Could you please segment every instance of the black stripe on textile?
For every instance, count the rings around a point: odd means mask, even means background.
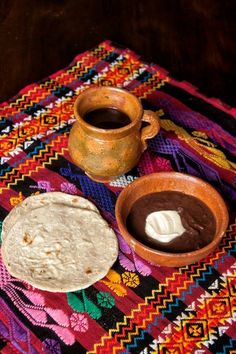
[[[57,160],[52,160],[51,164],[46,166],[47,169],[52,171],[55,172],[60,175],[69,182],[75,184],[78,189],[82,190],[80,185],[79,178],[80,175],[84,174],[83,171],[74,165],[61,155],[58,155]]]
[[[83,346],[82,348],[82,344],[81,346],[77,340],[72,346],[68,346],[62,342],[61,343],[61,349],[62,349],[61,353],[66,354],[83,354],[87,353],[87,351]]]
[[[56,89],[57,90],[52,91],[52,94],[59,98],[63,97],[70,92],[73,91],[73,90],[65,86],[62,86],[61,84],[61,86]]]
[[[83,74],[82,76],[78,76],[78,79],[82,81],[83,82],[87,82],[85,81],[91,80],[98,74],[97,71],[92,68],[90,68],[87,73]]]
[[[199,271],[201,275],[200,275],[197,280],[197,284],[211,294],[212,293],[216,293],[220,292],[223,288],[223,286],[220,286],[220,275],[215,268],[214,268],[209,265],[205,264],[203,268],[205,269]],[[210,289],[209,287],[213,286],[212,285],[217,279],[219,282],[219,287]]]
[[[146,70],[135,79],[139,81],[142,83],[146,82],[152,75],[149,71]]]
[[[34,155],[35,153],[35,151],[40,151],[43,147],[44,149],[46,144],[42,141],[39,139],[37,139],[33,141],[29,146],[24,148],[24,152],[28,155],[30,155],[30,157]],[[30,154],[31,153],[33,154]]]
[[[81,346],[77,340],[72,346],[68,346],[62,342],[61,345],[61,349],[62,349],[61,353],[66,354],[83,354],[87,353],[87,351],[83,346],[82,348],[82,344]]]
[[[161,109],[162,107],[156,104],[154,104],[148,100],[144,98],[141,98],[141,102],[144,110],[150,110],[155,111]]]
[[[132,335],[132,344],[135,337],[135,347],[133,347],[131,343],[125,345],[125,346],[129,351],[129,353],[136,354],[140,354],[142,350],[143,350],[146,348],[147,344],[152,343],[153,339],[154,339],[148,332],[144,332],[143,331],[143,329],[139,329],[139,331],[137,335],[136,334],[134,338]],[[141,339],[137,339],[140,335],[141,330],[143,332],[140,338]],[[153,352],[154,354],[154,351]]]
[[[3,221],[8,214],[9,212],[4,208],[0,205],[0,221]],[[0,198],[1,200],[1,195]]]
[[[36,112],[40,110],[44,110],[45,108],[42,106],[36,103],[26,109],[21,112],[23,112],[28,115],[32,115],[33,116]]]
[[[235,258],[236,260],[236,248],[234,247],[228,251],[230,255],[231,256]],[[232,212],[232,209],[231,210]]]
[[[99,73],[93,68],[91,68],[87,71],[89,72],[84,73],[82,76],[78,76],[78,79],[82,81],[83,82],[85,82],[89,80],[91,80]],[[113,53],[109,53],[108,55],[103,61],[110,63],[111,63],[117,59],[119,55],[118,53],[112,52]]]
[[[139,175],[138,166],[133,167],[130,171],[129,171],[125,173],[126,178],[127,177],[131,175],[133,177],[137,177],[138,179]]]
[[[10,134],[10,133],[13,129],[13,122],[10,120],[4,117],[0,117],[0,135]],[[10,130],[8,131],[7,129],[7,132],[3,132],[6,128]]]
[[[171,298],[171,302],[166,303],[166,308],[161,310],[165,317],[166,318],[170,321],[174,321],[179,315],[186,310],[187,306],[184,302],[178,299],[178,297],[172,295],[172,297],[168,291],[167,293],[167,298]],[[159,304],[158,305],[159,307]]]
[[[144,276],[139,273],[138,274],[140,280],[140,284],[146,285],[144,286],[139,286],[136,288],[132,288],[132,292],[133,291],[139,296],[144,299],[145,297],[150,296],[151,296],[151,290],[156,289],[157,289],[160,283],[154,278],[151,276]]]
[[[154,277],[150,276],[144,276],[137,272],[137,274],[139,278],[140,284],[144,285],[142,286],[138,286],[130,289],[133,291],[133,292],[143,299],[148,296],[151,296],[151,293],[152,289],[157,289],[159,285],[159,283]],[[116,265],[115,270],[120,274],[124,273],[125,272],[129,272],[129,271],[125,269],[117,262],[116,261]],[[128,257],[127,254],[126,257]]]
[[[98,304],[97,295],[101,292],[92,286],[87,289],[83,290],[86,296],[94,305],[100,309],[101,313],[101,317],[97,319],[96,320],[96,321],[104,330],[109,331],[110,328],[114,328],[115,327],[117,322],[122,322],[124,318],[124,313],[119,310],[115,305],[111,308],[105,308]],[[82,292],[74,292],[73,295],[76,296],[79,300],[83,302],[83,297]],[[110,294],[109,290],[106,291]]]
[[[36,192],[38,188],[34,189],[29,188],[32,186],[36,186],[36,182],[32,179],[29,177],[24,176],[24,178],[23,180],[19,180],[18,179],[17,184],[11,185],[11,189],[17,192],[22,192],[25,197],[30,196],[32,192]]]
[[[1,165],[0,168],[0,179],[2,179],[2,177],[6,174],[4,173],[8,173],[12,171],[14,167],[9,165],[8,163],[5,163]]]
[[[111,63],[116,60],[119,56],[120,54],[115,53],[117,52],[112,52],[104,59],[103,60],[110,63]]]
[[[46,339],[52,339],[57,340],[60,344],[62,349],[62,353],[65,354],[79,354],[77,353],[85,354],[86,352],[85,348],[78,342],[76,342],[72,345],[71,346],[67,346],[50,328],[45,328],[34,325],[22,314],[8,296],[1,288],[0,290],[0,296],[11,309],[15,314],[28,329],[38,338],[43,342]]]
[[[58,155],[57,159],[52,161],[50,165],[47,165],[47,169],[57,173],[57,174],[62,175],[60,172],[60,169],[63,168],[67,168],[68,170],[68,175],[65,175],[64,173],[63,177],[69,181],[71,181],[71,179],[69,175],[70,168],[69,167],[71,164],[68,160],[61,155]]]
[[[225,333],[218,337],[218,340],[208,347],[209,352],[214,353],[233,353],[233,351],[230,351],[236,348],[236,340],[230,337]]]
[[[0,350],[2,350],[7,344],[7,340],[5,339],[0,335]]]
[[[186,91],[178,87],[172,85],[167,83],[160,89],[164,92],[178,99],[193,110],[202,114],[203,115],[207,116],[210,120],[215,122],[232,135],[236,136],[236,120],[232,116],[225,112],[217,108],[209,103],[198,97],[192,95]]]

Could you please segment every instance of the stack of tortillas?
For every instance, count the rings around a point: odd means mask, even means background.
[[[65,292],[78,290],[88,287],[105,276],[117,258],[118,252],[118,245],[116,235],[103,218],[94,204],[84,198],[59,192],[51,192],[28,197],[11,211],[3,222],[2,237],[2,252],[3,260],[10,274],[40,289],[56,292]]]

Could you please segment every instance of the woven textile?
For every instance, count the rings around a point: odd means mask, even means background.
[[[11,277],[2,263],[0,263],[0,353],[70,353],[149,353],[168,354],[236,353],[236,223],[235,219],[236,181],[236,110],[226,106],[216,100],[206,98],[187,83],[179,82],[168,76],[167,72],[156,65],[144,63],[136,54],[127,49],[119,48],[107,40],[89,51],[77,56],[69,66],[36,84],[27,87],[11,100],[0,104],[0,225],[10,210],[27,196],[52,191],[60,191],[77,195],[83,195],[94,202],[115,231],[119,239],[119,258],[105,278],[85,290],[63,294],[40,291],[23,282]],[[124,187],[140,176],[155,172],[172,170],[183,172],[200,177],[214,186],[223,196],[230,210],[230,225],[219,247],[205,259],[195,264],[179,268],[157,267],[136,256],[118,233],[114,212],[117,196]],[[73,104],[78,94],[91,85],[99,85],[125,87],[141,99],[144,108],[157,111],[161,119],[161,130],[157,137],[149,141],[149,145],[138,164],[133,170],[109,184],[101,184],[91,181],[70,159],[67,146],[69,131],[74,121]]]

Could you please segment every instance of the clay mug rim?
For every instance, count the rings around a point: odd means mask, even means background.
[[[78,122],[84,127],[95,133],[101,133],[105,135],[109,135],[113,133],[120,134],[128,133],[132,128],[140,122],[144,112],[144,110],[141,103],[137,97],[129,91],[125,89],[112,86],[107,87],[103,86],[97,86],[95,87],[89,87],[79,94],[74,104],[74,114]],[[92,95],[98,91],[100,92],[104,91],[104,95],[108,91],[115,93],[124,94],[131,99],[138,109],[138,113],[134,119],[129,116],[132,121],[123,127],[114,129],[105,129],[96,127],[88,123],[83,119],[83,115],[88,112],[88,111],[81,115],[80,109],[81,103],[86,97],[87,100],[88,95]],[[109,106],[109,108],[118,108],[115,106]],[[105,107],[102,103],[100,107]]]
[[[146,140],[152,138],[157,135],[161,127],[159,118],[157,113],[149,110],[145,110],[137,97],[129,91],[125,89],[113,86],[93,86],[81,92],[75,101],[74,106],[74,114],[78,122],[86,132],[95,136],[100,136],[106,139],[111,139],[115,136],[117,138],[121,138],[129,134],[136,126],[141,132],[142,153],[147,148],[147,144]],[[124,100],[129,100],[129,110],[132,106],[132,114],[125,112],[131,120],[131,122],[120,128],[112,129],[105,129],[96,127],[86,122],[83,118],[84,114],[92,110],[91,104],[94,96],[99,93],[99,98],[103,92],[103,101],[96,104],[95,109],[107,107],[123,110],[115,105],[106,104],[109,102],[109,94],[114,94],[122,96]],[[80,108],[87,99],[89,109],[83,111],[84,107]],[[141,126],[142,120],[150,124],[142,129]]]
[[[150,253],[154,258],[160,256],[179,260],[182,265],[192,263],[187,260],[191,257],[195,258],[199,260],[211,252],[220,242],[227,228],[229,220],[228,210],[224,201],[220,194],[208,183],[197,177],[188,175],[188,174],[176,172],[158,172],[143,176],[131,183],[121,191],[116,202],[115,213],[118,226],[121,234],[128,243],[134,248],[137,246],[139,250],[143,249],[145,253]],[[144,185],[151,180],[155,180],[158,185],[158,179],[171,179],[176,181],[179,179],[184,179],[190,183],[200,184],[208,190],[210,196],[217,199],[221,213],[221,221],[220,226],[210,243],[200,249],[188,252],[178,253],[173,253],[157,250],[159,249],[152,248],[142,243],[129,233],[126,227],[124,218],[122,214],[123,210],[125,207],[126,199],[133,193]],[[152,192],[142,193],[141,197]],[[177,190],[170,187],[165,190]],[[212,210],[211,210],[215,218],[217,218]],[[158,260],[154,262],[158,265]],[[185,194],[194,195],[190,193]],[[127,217],[129,210],[126,214]],[[198,197],[201,201],[201,197]],[[186,259],[186,263],[183,261]]]

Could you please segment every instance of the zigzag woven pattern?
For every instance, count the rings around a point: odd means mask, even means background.
[[[108,40],[94,48],[77,56],[68,67],[35,84],[26,87],[13,99],[0,105],[0,225],[10,210],[28,196],[51,191],[60,191],[77,195],[83,195],[93,201],[116,232],[119,240],[119,258],[105,278],[85,290],[64,294],[44,292],[10,276],[0,259],[0,351],[5,354],[16,353],[76,353],[106,354],[115,353],[171,354],[236,353],[236,203],[236,110],[226,106],[217,100],[206,98],[188,83],[179,82],[168,76],[167,72],[156,65],[143,62],[137,55],[128,49],[118,47]],[[189,266],[173,268],[155,266],[138,257],[124,241],[118,231],[114,213],[115,202],[122,189],[138,177],[154,172],[173,170],[200,177],[210,183],[221,193],[230,210],[230,225],[218,248],[204,260]],[[73,113],[73,105],[78,94],[90,86],[115,86],[125,88],[139,97],[144,108],[157,111],[161,119],[161,130],[157,137],[151,140],[139,163],[133,170],[108,184],[100,184],[93,181],[71,162],[67,146],[70,129],[75,120]]]

